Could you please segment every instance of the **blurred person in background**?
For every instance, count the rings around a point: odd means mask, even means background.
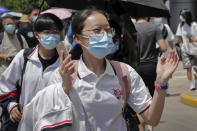
[[[63,31],[63,26],[61,20],[56,16],[50,13],[46,14],[40,15],[34,25],[35,31],[35,35],[39,42],[39,44],[34,48],[25,49],[20,51],[15,57],[9,66],[4,72],[0,78],[0,103],[3,108],[3,114],[2,121],[3,119],[2,127],[2,131],[13,131],[17,130],[17,126],[22,116],[23,112],[22,108],[30,102],[36,94],[38,92],[48,85],[50,76],[59,65],[59,56],[56,49],[57,46],[60,42],[60,36],[62,29]]]
[[[186,69],[187,69],[187,77],[189,81],[189,88],[190,90],[194,90],[197,89],[197,74],[196,76],[197,70],[196,68],[197,64],[197,23],[193,21],[192,16],[192,12],[191,14],[190,10],[185,9],[180,11],[180,19],[181,23],[178,26],[176,34],[178,36],[179,42],[180,48],[181,46],[182,54],[183,68]],[[192,79],[192,66],[194,70],[195,85],[193,84]]]
[[[4,32],[1,32],[0,35],[0,77],[3,72],[4,72],[11,62],[14,57],[20,50],[24,48],[28,48],[27,42],[26,41],[24,37],[17,33],[16,32],[17,27],[16,22],[16,20],[11,16],[7,16],[3,18],[2,24],[4,28]]]
[[[26,22],[24,22],[20,24],[19,23],[19,28],[18,32],[24,36],[27,42],[29,47],[32,48],[30,47],[34,47],[38,44],[38,40],[35,37],[33,31],[33,25],[35,22],[38,16],[39,12],[39,7],[35,5],[31,5],[28,12],[28,21],[25,19]]]

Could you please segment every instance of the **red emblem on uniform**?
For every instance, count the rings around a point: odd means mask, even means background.
[[[122,95],[122,91],[121,93],[120,89],[113,89],[114,93],[114,94],[117,98],[118,100]]]

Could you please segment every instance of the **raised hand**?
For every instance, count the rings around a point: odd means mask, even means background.
[[[166,84],[176,69],[178,65],[179,61],[178,57],[175,51],[173,50],[171,50],[169,54],[167,59],[166,60],[164,56],[160,57],[162,58],[158,61],[157,68],[157,77],[156,79],[157,83],[164,85]]]
[[[74,72],[74,61],[71,60],[71,55],[67,55],[69,56],[65,57],[65,52],[63,51],[61,51],[60,61],[59,72],[62,78],[62,88],[63,88],[65,93],[68,94],[69,94],[70,91],[72,87],[72,80],[71,76]]]

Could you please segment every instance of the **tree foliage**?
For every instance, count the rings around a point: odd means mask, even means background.
[[[27,12],[29,7],[31,6],[29,5],[36,4],[39,6],[41,5],[42,0],[0,0],[0,6],[2,6],[11,10],[11,11],[25,13]],[[47,4],[45,3],[44,7],[47,8]]]
[[[30,6],[30,5],[34,4],[38,4],[36,5],[40,6],[42,2],[42,0],[0,0],[0,6],[2,6],[14,12],[18,12],[26,14],[27,13]],[[2,21],[0,18],[0,32],[3,31],[3,26],[2,28],[1,21]],[[44,7],[45,9],[49,7],[48,6],[46,2],[45,1]]]

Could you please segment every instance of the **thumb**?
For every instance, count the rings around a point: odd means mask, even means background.
[[[19,108],[22,115],[23,112],[23,108],[21,104],[20,103]]]
[[[160,64],[164,63],[166,59],[164,56],[162,56],[159,61]]]

